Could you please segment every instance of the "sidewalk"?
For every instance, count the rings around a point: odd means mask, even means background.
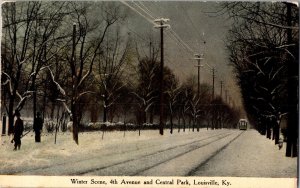
[[[230,145],[209,161],[200,169],[196,173],[196,175],[201,176],[210,176],[218,174],[218,176],[250,177],[269,177],[276,178],[291,177],[289,178],[297,177],[297,158],[290,158],[285,156],[286,142],[281,150],[275,145],[273,140],[266,139],[265,136],[260,135],[256,130],[247,130],[245,133]]]

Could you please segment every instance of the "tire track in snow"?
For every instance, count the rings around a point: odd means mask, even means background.
[[[196,167],[188,172],[186,175],[187,176],[193,176],[193,174],[194,174],[202,168],[203,166],[204,165],[212,159],[218,154],[225,149],[233,142],[245,132],[244,130],[243,132],[242,132],[239,134],[233,139],[225,145],[216,151],[210,156],[212,157],[210,157],[204,161]]]
[[[56,166],[59,166],[74,163],[91,160],[94,159],[99,158],[99,154],[94,154],[94,156],[82,159],[72,160],[67,162],[52,164],[46,166],[31,168],[29,169],[10,172],[6,172],[5,174],[10,175],[22,174],[23,173],[38,170],[43,170],[48,168],[52,168]],[[139,150],[143,149],[144,150],[152,148],[157,147],[157,145],[162,144],[158,142],[159,143],[156,143],[149,145],[149,143],[144,143],[139,146],[142,149],[137,149],[135,148],[130,150],[126,150],[126,152],[130,152]],[[219,134],[214,134],[214,135],[203,139],[203,138],[199,140],[194,138],[194,137],[186,139],[189,141],[190,140],[194,140],[191,142],[180,145],[178,145],[179,147],[184,145],[188,145],[194,143],[211,138],[220,135],[225,134],[227,133],[223,133]],[[125,151],[117,151],[117,152],[105,154],[100,156],[103,157],[118,155],[122,154]],[[185,135],[181,135],[179,136],[183,136]],[[149,147],[144,147],[147,146]],[[168,147],[167,149],[169,149]],[[171,149],[173,149],[172,147]]]
[[[151,167],[144,168],[141,170],[132,174],[129,174],[129,176],[134,176],[144,171],[169,161],[186,154],[187,153],[198,149],[202,147],[204,147],[217,141],[224,138],[229,136],[234,133],[221,133],[223,134],[216,135],[209,137],[185,144],[180,145],[168,148],[164,150],[161,150],[157,152],[141,156],[137,159],[137,158],[130,159],[125,161],[123,161],[110,165],[92,169],[78,173],[70,174],[73,175],[81,175],[89,173],[91,173],[106,169],[116,166],[121,165],[135,161],[138,161],[144,158],[145,158],[159,154],[164,153],[162,152],[167,152],[173,149],[178,149],[178,148],[187,146],[191,147],[191,144],[194,144],[201,141],[207,140],[211,138],[218,137],[218,138],[212,141],[205,144],[203,144],[199,146],[195,146],[188,150],[186,150],[178,154],[177,154],[171,158],[168,159],[161,162],[155,163],[156,164],[149,166]],[[224,136],[220,136],[222,135],[226,135]]]

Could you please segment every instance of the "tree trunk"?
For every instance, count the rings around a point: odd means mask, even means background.
[[[173,114],[171,112],[170,117],[170,127],[171,125],[170,130],[171,135],[173,132]]]
[[[153,124],[154,116],[154,110],[152,107],[150,110],[149,122],[152,124]]]
[[[46,105],[47,99],[46,101],[47,98],[46,93],[47,85],[45,80],[44,85],[44,91],[43,98],[43,102],[42,107],[43,105],[42,113],[43,121],[44,123],[44,120],[46,112]]]
[[[143,124],[147,122],[147,113],[144,109],[143,112]]]
[[[182,117],[183,123],[183,132],[185,132],[186,125],[186,121],[184,116]]]
[[[194,133],[195,123],[195,117],[193,117],[192,132],[193,131]]]
[[[60,110],[58,107],[57,112],[56,122],[55,131],[55,139],[54,144],[56,144],[57,137],[57,133],[59,130],[59,114]]]
[[[96,104],[98,103],[94,102],[90,108],[90,116],[91,122],[97,122],[97,118],[98,120],[97,116],[98,112],[99,112],[97,107]]]
[[[279,137],[280,133],[279,130],[280,132],[279,125],[277,122],[275,122],[273,130],[274,130],[273,133],[273,135],[275,140],[275,144],[276,146],[279,142]]]
[[[9,101],[8,117],[8,135],[12,134],[14,131],[14,113],[13,108],[14,104],[14,100],[11,95]]]
[[[107,112],[106,107],[104,107],[103,112],[103,121],[104,123],[107,122]]]
[[[78,118],[78,113],[77,106],[76,101],[75,103],[72,99],[71,104],[72,119],[73,123],[73,139],[76,143],[77,145],[79,144],[78,137],[78,129],[79,125]]]
[[[141,129],[141,124],[139,124],[139,135],[140,137]]]
[[[271,139],[271,129],[270,122],[267,122],[266,134],[267,132],[266,137],[269,139]]]
[[[214,114],[211,118],[211,129],[213,130],[215,127],[214,118],[213,120]]]
[[[31,89],[33,92],[33,101],[32,99],[33,105],[33,117],[34,121],[33,122],[33,126],[34,128],[38,126],[34,125],[36,124],[36,120],[35,122],[37,115],[36,116],[37,112],[37,102],[36,87],[35,83],[36,81],[35,76],[32,76],[32,82]],[[41,138],[41,136],[40,131],[36,129],[35,132],[35,142],[40,142]]]
[[[209,119],[207,119],[207,131],[209,129],[210,123]]]
[[[181,120],[180,115],[177,122],[178,122],[178,134],[180,131],[181,125],[181,121],[179,120]]]
[[[55,103],[56,102],[52,102],[50,112],[50,118],[51,120],[54,119]]]
[[[289,106],[288,110],[287,133],[287,139],[286,156],[289,157],[294,157],[298,156],[298,150],[297,146],[298,142],[298,128],[299,124],[298,115],[299,115],[298,108],[299,101],[298,100],[299,68],[299,44],[297,40],[298,45],[296,50],[295,51],[294,58],[289,56],[288,61],[288,96],[288,106]],[[287,16],[286,14],[287,20],[287,24],[288,26],[292,26],[292,20],[291,22],[292,12],[292,4],[290,3],[286,3],[287,9]],[[293,42],[292,29],[288,28],[286,31],[287,35],[287,44],[292,44]],[[288,48],[289,52],[291,52],[293,47],[289,46]]]
[[[103,108],[103,121],[104,123],[107,122],[107,110],[108,112],[107,105],[108,104],[107,97],[107,91],[105,90],[104,98],[103,103],[104,101]]]

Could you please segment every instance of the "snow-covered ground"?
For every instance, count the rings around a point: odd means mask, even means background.
[[[244,131],[223,129],[221,130],[211,130],[201,129],[200,132],[187,131],[178,133],[176,129],[173,135],[169,134],[169,130],[165,130],[165,136],[158,135],[158,130],[141,131],[141,136],[138,135],[138,131],[127,131],[124,138],[124,132],[105,132],[102,140],[102,132],[79,133],[79,145],[75,144],[70,133],[58,133],[56,145],[54,142],[54,134],[43,134],[41,143],[35,143],[33,133],[30,133],[22,139],[22,146],[20,151],[13,151],[13,145],[8,136],[1,137],[0,156],[0,174],[55,175],[111,175],[116,176],[123,175],[130,176],[134,175],[151,176],[209,176],[282,177],[296,177],[297,171],[297,159],[284,157],[285,146],[279,151],[272,141],[266,139],[253,130]]]
[[[259,134],[254,130],[247,130],[244,135],[240,137],[217,155],[211,159],[208,163],[203,164],[195,173],[195,175],[200,176],[211,176],[217,173],[219,177],[220,176],[247,177],[297,177],[297,158],[284,157],[286,144],[280,151],[277,145],[274,145],[274,141],[267,139]]]

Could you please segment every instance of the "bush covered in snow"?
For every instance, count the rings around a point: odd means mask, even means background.
[[[141,124],[143,125],[138,125],[131,123],[115,122],[117,123],[111,122],[91,122],[84,126],[84,131],[99,131],[97,130],[106,131],[118,131],[131,130],[135,131],[136,130],[151,130],[158,129],[158,124],[147,123]]]
[[[33,121],[25,120],[27,121],[23,121],[24,123],[24,131],[28,131],[32,129],[33,129]]]
[[[45,121],[44,125],[48,133],[49,132],[50,133],[54,131],[56,126],[56,123],[54,121],[50,120],[49,121]]]

